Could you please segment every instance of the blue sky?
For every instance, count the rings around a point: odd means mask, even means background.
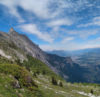
[[[93,48],[100,47],[100,0],[0,0],[0,31],[9,32],[9,30],[12,26],[17,32],[24,34],[26,34],[31,40],[37,44],[44,50],[75,50],[89,48]]]

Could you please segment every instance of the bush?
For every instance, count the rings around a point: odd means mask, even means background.
[[[90,93],[93,94],[93,89],[91,89]]]
[[[45,75],[46,73],[45,69],[44,71],[43,69],[42,74]]]
[[[62,87],[63,87],[63,85],[61,81],[60,80],[59,86]]]
[[[52,78],[52,83],[53,85],[57,85],[57,81],[53,76]]]
[[[16,59],[15,61],[17,64],[18,65],[22,66],[22,64],[20,60],[21,59]]]
[[[35,71],[33,74],[33,77],[37,77],[37,75]]]

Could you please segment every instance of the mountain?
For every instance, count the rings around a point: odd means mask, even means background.
[[[27,57],[25,56],[29,55],[35,58],[40,60],[49,66],[54,72],[63,76],[63,77],[66,76],[67,76],[66,73],[63,72],[59,69],[58,68],[61,64],[62,62],[63,66],[66,66],[66,68],[68,63],[68,66],[72,66],[73,65],[74,67],[74,64],[72,60],[71,59],[71,58],[56,56],[56,59],[55,56],[56,55],[48,54],[43,51],[35,44],[30,40],[29,40],[27,36],[20,34],[13,30],[15,29],[11,28],[9,32],[9,33],[0,32],[0,35],[3,42],[1,42],[1,52],[2,56],[4,54],[6,56],[8,56],[14,60],[16,60],[20,59],[21,61],[26,60],[27,60]],[[68,74],[69,78],[70,80],[70,77]],[[74,79],[73,77],[73,81],[75,81]],[[56,65],[57,60],[58,62]],[[67,68],[65,71],[66,72]],[[71,67],[70,68],[71,70]]]
[[[99,61],[100,57],[100,54],[99,56],[100,50],[100,48],[95,48],[91,49],[88,49],[88,51],[83,53],[79,55],[77,55],[77,57],[75,61],[76,61],[80,64],[81,64],[89,66],[94,65],[92,66],[100,65],[100,59]]]
[[[89,49],[78,50],[72,51],[62,51],[64,50],[60,51],[59,50],[57,51],[48,51],[48,53],[53,54],[59,55],[63,57],[68,56],[70,56],[74,62],[75,62],[83,66],[86,66],[95,65],[93,66],[98,65],[100,64],[100,59],[99,61],[100,57],[100,54],[99,56],[100,50],[100,48],[91,48]]]
[[[69,53],[71,52],[69,52],[62,50],[55,50],[51,51],[45,51],[50,54],[54,54],[64,57],[72,55]]]
[[[63,50],[59,50],[47,51],[46,52],[51,54],[55,54],[63,57],[69,56],[73,57],[71,56],[77,56],[82,54],[87,53],[96,49],[93,48],[94,49],[90,48],[92,49],[88,49],[76,50],[71,51]],[[97,49],[99,48],[95,48]]]
[[[33,43],[33,42],[28,39],[29,38],[24,35],[19,34],[15,31],[13,30],[15,29],[11,28],[9,34],[10,32],[10,39],[12,39],[13,43],[19,48],[25,52],[25,53],[30,55],[38,59],[39,59],[45,63],[47,62],[45,59],[45,53],[38,47],[39,46]]]
[[[39,46],[34,43],[26,36],[22,34],[17,33],[12,27],[8,33],[2,32],[0,32],[0,40],[1,38],[0,45],[0,55],[9,59],[9,60],[16,61],[16,62],[21,61],[22,64],[24,61],[28,61],[28,60],[27,56],[31,56],[41,61],[49,66],[52,70],[53,71],[57,74],[58,74],[62,77],[67,81],[72,82],[87,82],[96,83],[100,83],[100,78],[99,80],[98,76],[100,68],[97,66],[95,69],[93,66],[89,67],[89,66],[82,65],[81,66],[79,62],[75,60],[74,61],[70,58],[72,57],[64,57],[53,54],[49,54],[43,51],[39,48]],[[97,71],[95,70],[98,69]],[[81,55],[80,53],[79,55]]]
[[[57,69],[59,74],[60,75],[65,79],[70,82],[85,82],[85,80],[83,76],[83,70],[85,70],[78,65],[79,64],[74,63],[70,57],[62,57],[55,55],[48,54],[49,56],[48,60],[49,62],[50,63],[51,63],[53,67]]]
[[[80,70],[80,72],[76,71],[74,71],[80,74],[81,72],[81,76],[80,79],[82,77],[83,80],[81,81],[85,82],[98,83],[100,83],[100,80],[98,76],[99,76],[100,70],[100,57],[99,52],[100,54],[100,48],[90,48],[92,49],[87,49],[72,51],[69,52],[67,51],[62,51],[64,54],[66,54],[66,55],[61,55],[64,56],[68,56],[70,55],[72,59],[74,62],[75,63],[79,64],[79,67],[82,68],[78,70]],[[61,51],[55,51],[58,52],[55,54],[60,55],[61,53]],[[54,51],[50,52],[53,54],[53,52],[56,52]],[[68,55],[67,54],[67,52],[68,52]],[[71,68],[70,70],[72,70]],[[75,70],[77,70],[76,68]],[[67,69],[66,71],[68,71]],[[80,81],[79,79],[78,81]]]
[[[88,84],[91,83],[100,83],[100,78],[98,77],[100,72],[100,68],[99,66],[94,68],[92,67],[91,69],[81,66],[80,65],[75,63],[71,58],[72,57],[63,57],[53,54],[49,54],[41,50],[36,44],[29,40],[27,36],[17,33],[12,27],[8,33],[6,33],[1,31],[0,34],[0,97],[72,97],[85,97],[83,96],[90,97],[99,97],[100,94],[99,89],[99,84]],[[79,83],[80,82],[89,82],[87,83]],[[91,72],[93,71],[91,70],[95,71],[97,72]],[[78,83],[74,83],[75,82],[76,82]]]
[[[21,61],[26,60],[27,60],[27,57],[25,56],[29,55],[40,60],[50,66],[50,65],[46,59],[46,53],[39,48],[38,45],[35,44],[30,40],[29,39],[27,36],[20,34],[17,32],[16,32],[12,27],[8,33],[0,32],[0,40],[1,38],[0,44],[1,46],[0,47],[1,47],[0,51],[3,56],[3,54],[7,56],[9,55],[13,60],[15,60],[20,59]]]

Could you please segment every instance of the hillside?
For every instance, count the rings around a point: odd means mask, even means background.
[[[79,60],[79,56],[77,60],[75,58],[77,57],[73,56],[71,60],[71,57],[63,57],[53,54],[49,54],[43,51],[34,43],[26,36],[17,32],[16,32],[12,27],[8,33],[2,32],[0,32],[0,55],[12,61],[12,62],[21,60],[19,61],[23,62],[24,61],[28,61],[27,55],[28,55],[40,60],[52,69],[55,73],[60,75],[62,77],[67,81],[72,82],[81,82],[96,83],[100,83],[100,78],[98,77],[100,72],[100,70],[99,65],[95,66],[95,64],[93,65],[85,66],[84,64],[89,57],[82,57],[82,59],[80,54],[80,58]],[[79,53],[86,52],[88,51],[86,50],[82,51],[79,51]],[[91,57],[92,52],[91,54],[89,54]],[[77,50],[76,54],[78,52]],[[72,60],[73,58],[74,60],[74,61]],[[97,62],[100,60],[96,61]],[[85,60],[83,59],[85,58]]]
[[[79,83],[70,84],[72,83],[67,83],[60,77],[53,72],[52,71],[49,67],[39,60],[36,59],[29,56],[26,58],[30,59],[26,62],[26,61],[23,63],[18,62],[20,61],[14,62],[13,62],[3,57],[0,57],[0,97],[71,97],[69,96],[78,97],[99,97],[100,94],[99,89],[99,85],[97,84],[85,84]],[[52,83],[52,77],[54,77],[57,83],[57,84]],[[92,90],[93,92],[93,93],[91,92]],[[60,84],[61,83],[63,84]]]
[[[17,32],[16,32],[12,27],[8,33],[2,32],[0,32],[0,39],[3,41],[0,41],[0,54],[5,57],[12,60],[13,61],[20,60],[22,63],[24,60],[28,60],[27,57],[27,55],[29,55],[35,58],[40,60],[49,66],[56,74],[60,74],[62,77],[68,81],[75,82],[88,82],[82,79],[84,79],[84,78],[80,72],[82,70],[79,66],[79,65],[73,62],[70,57],[63,57],[57,56],[50,54],[48,54],[40,49],[37,45],[30,40],[29,39],[27,36],[20,34]],[[75,72],[77,73],[74,73]]]
[[[52,54],[50,54],[46,53],[39,48],[36,44],[29,40],[27,36],[20,34],[17,32],[12,28],[11,29],[9,32],[10,33],[0,32],[0,80],[0,97],[67,97],[65,96],[70,97],[70,96],[77,97],[85,97],[83,96],[89,97],[93,96],[94,97],[99,97],[100,93],[99,92],[99,84],[88,84],[84,82],[93,83],[100,83],[100,80],[98,76],[96,78],[96,75],[99,75],[99,66],[97,71],[96,68],[94,69],[98,72],[91,72],[94,68],[90,69],[85,68],[80,66],[80,65],[75,63],[70,57],[63,57]],[[92,73],[92,78],[91,76]]]

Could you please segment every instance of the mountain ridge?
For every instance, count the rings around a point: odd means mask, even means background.
[[[35,44],[30,40],[29,39],[26,35],[18,34],[20,33],[16,32],[13,28],[11,28],[8,34],[7,34],[3,32],[1,34],[3,33],[5,38],[4,39],[5,41],[6,37],[5,36],[9,37],[8,38],[7,42],[8,41],[9,42],[13,42],[16,47],[14,48],[18,48],[17,47],[24,52],[24,56],[23,53],[16,55],[18,56],[19,55],[21,59],[23,58],[22,62],[24,59],[28,59],[25,57],[27,54],[31,55],[31,56],[36,58],[40,60],[49,66],[54,72],[59,74],[59,69],[58,71],[57,66],[56,67],[49,62],[47,61],[50,60],[51,60],[52,55],[48,54],[43,51]],[[71,59],[72,58],[66,57],[65,57],[56,56],[56,60],[58,57],[58,59],[62,59],[62,62],[64,57],[64,61],[63,63],[64,65],[68,64],[73,65],[73,63]],[[10,48],[13,49],[10,45],[9,49]],[[56,65],[60,65],[61,64],[56,64]],[[9,51],[11,49],[7,50]],[[17,49],[16,52],[18,52]]]
[[[97,73],[91,72],[93,71],[91,70],[94,69],[95,72],[95,69],[94,68],[88,68],[81,66],[73,61],[71,58],[72,57],[62,57],[57,55],[51,54],[49,54],[43,51],[34,43],[25,35],[17,33],[19,32],[13,31],[15,30],[11,28],[11,32],[7,33],[3,32],[0,32],[0,38],[3,42],[4,44],[1,43],[0,46],[0,50],[2,50],[2,53],[0,54],[5,53],[2,55],[6,55],[8,58],[8,54],[11,57],[12,61],[20,59],[22,63],[24,60],[28,60],[27,57],[27,55],[29,55],[35,58],[40,60],[49,66],[52,70],[53,71],[57,74],[58,74],[63,77],[66,81],[75,82],[90,82],[94,83],[95,82],[100,82],[100,80],[98,77],[97,80],[98,81],[94,80],[94,79],[96,75],[97,74],[99,74],[99,69]],[[93,73],[93,74],[91,77],[90,75]],[[100,68],[98,67],[97,67],[98,69]],[[90,77],[87,77],[88,76]]]

